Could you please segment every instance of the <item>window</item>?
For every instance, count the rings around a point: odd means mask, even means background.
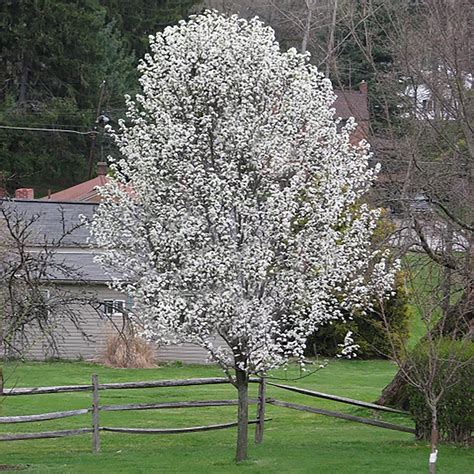
[[[125,301],[123,300],[118,300],[106,299],[108,300],[104,300],[103,305],[104,313],[107,315],[112,315],[118,313],[123,313],[125,309]]]
[[[408,0],[408,3],[409,7],[420,7],[424,5],[424,0]]]
[[[125,301],[123,300],[115,300],[114,303],[114,312],[123,313],[125,309]]]
[[[433,101],[430,99],[423,99],[421,104],[422,106],[422,110],[428,112],[429,112],[433,110]]]
[[[345,119],[341,118],[338,123],[337,125],[337,129],[339,133],[347,124],[348,120],[349,119]]]
[[[103,304],[104,306],[104,313],[108,315],[114,314],[113,313],[113,300],[104,300]]]
[[[51,297],[50,290],[41,288],[39,289],[33,289],[26,303],[27,304],[37,320],[43,319],[46,320],[50,316],[51,308],[51,303],[50,299]]]

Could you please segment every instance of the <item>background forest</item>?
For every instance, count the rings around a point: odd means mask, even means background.
[[[4,174],[8,192],[20,187],[34,187],[37,196],[46,194],[47,190],[56,191],[87,179],[89,158],[104,158],[110,151],[110,143],[100,134],[95,141],[88,132],[96,129],[100,132],[104,121],[96,119],[104,114],[112,124],[124,114],[124,93],[133,94],[137,89],[137,63],[147,50],[148,34],[156,32],[186,16],[194,0],[139,0],[131,2],[124,0],[89,0],[81,1],[39,0],[7,0],[0,3],[0,122],[2,126],[73,130],[78,133],[59,133],[6,129],[0,129],[0,169]]]
[[[391,53],[386,46],[386,33],[379,23],[388,24],[386,17],[367,13],[368,6],[365,1],[303,0],[258,1],[192,0],[93,0],[79,1],[43,0],[6,0],[0,4],[0,127],[19,127],[23,129],[0,128],[0,169],[3,173],[7,191],[11,193],[18,187],[33,187],[38,197],[85,180],[93,172],[92,161],[99,161],[112,152],[111,143],[102,132],[106,121],[112,125],[125,113],[123,96],[137,91],[136,65],[148,50],[148,35],[205,8],[215,8],[227,13],[237,13],[247,18],[257,15],[274,28],[283,48],[292,47],[311,52],[313,62],[330,77],[338,88],[356,89],[361,80],[373,82],[375,71],[372,62],[380,69],[387,68],[391,61]],[[371,40],[376,46],[366,58],[354,33],[363,35],[362,25],[370,27]],[[380,114],[377,96],[372,87],[370,105],[376,119]],[[75,132],[27,131],[24,127],[71,130]]]

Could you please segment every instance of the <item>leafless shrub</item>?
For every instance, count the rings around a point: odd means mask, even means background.
[[[62,227],[61,235],[53,237],[38,233],[38,223],[41,218],[41,214],[27,214],[17,207],[13,201],[0,200],[0,349],[4,357],[23,358],[34,345],[41,345],[47,355],[54,357],[58,355],[58,343],[68,332],[68,327],[78,331],[87,340],[89,335],[83,330],[83,318],[81,308],[88,305],[92,307],[96,302],[95,294],[89,290],[83,281],[80,271],[68,264],[59,251],[65,242],[81,224],[70,226],[63,212],[59,208],[57,217]],[[74,282],[74,285],[61,285],[65,281]]]
[[[153,347],[145,340],[141,337],[132,328],[128,328],[118,333],[115,329],[109,332],[106,341],[104,352],[101,358],[101,362],[107,366],[117,368],[151,368],[156,367]]]

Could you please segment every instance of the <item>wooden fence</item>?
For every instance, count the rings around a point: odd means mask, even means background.
[[[80,385],[3,389],[3,396],[19,396],[73,392],[92,392],[92,406],[87,408],[29,415],[0,417],[0,424],[13,423],[26,423],[50,420],[54,420],[91,413],[92,417],[91,427],[41,432],[10,434],[0,435],[0,441],[11,441],[65,437],[86,434],[92,434],[92,449],[94,453],[100,451],[100,431],[135,434],[173,434],[217,430],[237,426],[237,422],[179,428],[138,428],[101,426],[100,421],[100,411],[146,410],[230,406],[238,405],[238,400],[214,400],[171,402],[148,404],[100,405],[100,391],[116,389],[143,389],[150,388],[224,384],[230,381],[226,378],[204,378],[173,380],[166,380],[139,382],[113,383],[100,384],[97,375],[92,375],[91,385]],[[249,404],[258,404],[257,413],[264,413],[264,391],[259,389],[259,399],[250,399]],[[256,442],[259,438],[259,433],[263,433],[263,426],[265,421],[264,417],[249,421],[249,424],[256,424]],[[265,381],[258,379],[249,380],[263,385]]]
[[[313,407],[274,399],[266,399],[266,403],[276,406],[288,408],[346,420],[387,429],[416,434],[416,429],[405,426],[389,423],[384,421],[347,414]],[[268,384],[279,388],[285,390],[298,393],[307,396],[324,399],[368,409],[410,416],[408,412],[367,402],[310,390],[286,385],[268,382]]]
[[[91,413],[92,417],[92,427],[42,432],[0,435],[0,441],[10,441],[61,437],[79,435],[87,433],[92,434],[92,448],[95,453],[100,450],[100,431],[135,434],[175,434],[223,429],[237,426],[237,422],[179,428],[138,428],[101,426],[100,412],[107,411],[146,410],[232,406],[238,405],[238,400],[215,400],[166,402],[149,404],[100,405],[100,390],[135,389],[223,384],[229,383],[228,378],[205,378],[100,384],[97,375],[92,375],[91,385],[78,385],[46,387],[3,389],[3,396],[16,396],[73,392],[92,392],[92,406],[87,408],[29,415],[0,417],[0,424],[11,423],[25,423],[58,419]],[[257,417],[248,424],[256,424],[255,443],[261,443],[263,438],[265,418],[265,404],[328,416],[382,428],[415,434],[415,429],[409,427],[386,422],[381,420],[368,418],[327,410],[266,397],[267,385],[306,396],[324,399],[368,409],[404,415],[410,415],[407,412],[362,401],[267,381],[263,378],[251,378],[250,382],[259,384],[257,399],[250,399],[248,403],[257,404]]]

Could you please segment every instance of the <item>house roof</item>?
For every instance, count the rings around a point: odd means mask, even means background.
[[[90,237],[89,230],[83,222],[91,220],[98,203],[70,202],[46,200],[15,200],[0,199],[0,205],[9,210],[18,214],[22,219],[26,220],[35,219],[30,228],[31,232],[30,241],[32,245],[53,244],[61,240],[60,247],[85,247],[89,245],[90,241]]]
[[[91,239],[89,230],[84,221],[90,221],[99,204],[95,203],[71,202],[45,200],[16,200],[0,199],[0,205],[19,216],[22,220],[28,221],[33,218],[34,222],[29,228],[30,234],[27,244],[33,252],[45,245],[56,245],[61,238],[60,244],[52,250],[52,263],[48,278],[52,280],[77,283],[86,282],[105,283],[111,279],[101,266],[94,262],[94,257],[102,251],[100,249],[91,247]],[[119,277],[118,272],[111,272],[114,276]]]
[[[59,251],[54,254],[52,259],[54,263],[48,277],[52,280],[59,280],[63,282],[80,283],[108,283],[111,279],[110,274],[114,277],[120,279],[121,275],[117,271],[105,272],[102,266],[94,261],[94,257],[100,254],[100,250],[90,248],[88,252]],[[63,267],[67,271],[62,271]]]
[[[346,120],[351,117],[355,118],[357,122],[369,121],[369,112],[368,108],[367,95],[365,92],[358,91],[334,90],[337,97],[333,105],[335,109],[336,116]]]
[[[96,202],[98,194],[97,189],[98,186],[103,186],[106,182],[106,176],[100,175],[87,181],[50,195],[49,197],[43,199],[43,200],[64,201],[92,202]]]

